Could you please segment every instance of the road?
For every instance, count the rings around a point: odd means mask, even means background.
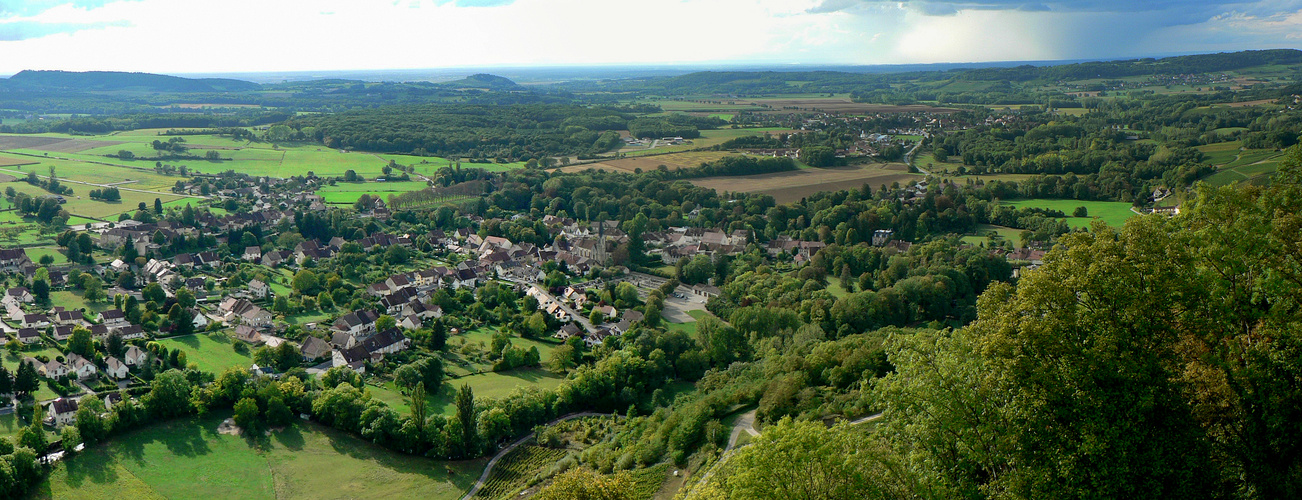
[[[500,451],[492,458],[475,484],[460,500],[469,500],[481,489],[487,480],[498,461],[515,448],[531,439],[535,435],[532,431]],[[582,412],[565,415],[544,425],[553,425],[560,422],[573,419],[594,416],[611,416],[607,414],[589,412]],[[620,415],[614,415],[619,419]]]

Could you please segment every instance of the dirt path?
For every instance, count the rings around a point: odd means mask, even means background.
[[[510,452],[533,437],[534,433],[530,432],[501,450],[490,460],[485,469],[474,485],[460,500],[469,500],[481,489],[489,477],[497,462]],[[580,412],[566,415],[549,422],[544,425],[553,425],[560,422],[573,419],[594,416],[611,416],[607,414],[590,412]]]

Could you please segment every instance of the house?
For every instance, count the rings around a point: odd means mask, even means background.
[[[271,294],[271,289],[266,283],[255,278],[254,280],[250,281],[248,285],[249,291],[251,296],[258,299],[263,299],[268,298]]]
[[[641,312],[636,310],[628,309],[622,315],[622,319],[627,320],[631,324],[636,323],[644,319],[645,315]]]
[[[223,319],[228,322],[233,322],[238,319],[243,324],[254,326],[261,326],[269,324],[273,317],[270,313],[245,299],[228,298],[219,305],[219,310],[224,312]]]
[[[83,313],[79,310],[72,310],[70,311],[61,311],[55,314],[54,322],[59,325],[80,325],[84,323]]]
[[[199,330],[207,327],[212,321],[210,318],[197,309],[192,309],[188,311],[192,316],[192,324],[195,330]]]
[[[332,354],[333,366],[335,367],[346,366],[359,373],[365,373],[365,362],[370,359],[370,353],[364,348],[360,346],[355,346],[351,348],[335,350]]]
[[[261,247],[255,246],[249,246],[245,248],[242,257],[242,259],[246,261],[257,262],[261,260],[262,256],[262,251]]]
[[[110,328],[127,324],[127,320],[125,315],[120,309],[109,309],[100,313],[100,322]]]
[[[694,285],[692,288],[693,294],[702,297],[710,298],[719,296],[721,292],[719,288],[711,285]]]
[[[593,308],[593,310],[601,314],[607,318],[610,319],[616,318],[619,315],[617,309],[612,306],[608,305],[598,305]]]
[[[75,423],[76,414],[78,409],[78,405],[77,400],[60,397],[51,402],[47,411],[48,416],[47,419],[56,427],[61,427]]]
[[[236,338],[241,341],[251,344],[258,344],[263,342],[261,334],[252,326],[242,324],[235,327]]]
[[[388,354],[397,352],[406,349],[410,342],[401,332],[399,328],[390,328],[371,337],[362,342],[361,346],[367,350],[371,355],[380,354]]]
[[[345,332],[354,337],[370,334],[375,332],[375,322],[380,316],[373,311],[367,310],[361,310],[348,313],[340,318],[333,324],[333,328],[338,331]]]
[[[406,315],[398,325],[404,328],[413,330],[421,328],[424,325],[419,316],[413,314],[413,315]]]
[[[872,246],[877,247],[883,246],[893,238],[893,230],[876,230],[873,234],[871,242]]]
[[[105,361],[106,366],[104,372],[111,378],[120,380],[126,378],[129,374],[129,369],[126,364],[115,357],[109,356]]]
[[[319,338],[311,336],[307,336],[299,349],[305,360],[312,361],[324,358],[332,355],[333,350],[329,343]]]
[[[94,377],[98,370],[95,364],[80,355],[74,354],[69,354],[66,359],[69,373],[76,377],[77,379],[82,380]]]
[[[147,352],[136,346],[129,346],[124,353],[123,360],[128,367],[136,367],[143,366],[147,359]]]
[[[553,337],[564,341],[581,333],[581,331],[574,323],[568,323],[560,328],[557,333],[553,335]]]
[[[125,340],[139,339],[145,337],[145,335],[142,327],[138,325],[128,324],[113,330]]]
[[[40,331],[35,328],[20,328],[17,334],[17,338],[21,343],[28,344],[39,342],[41,340]]]
[[[51,325],[51,321],[46,315],[40,314],[25,314],[22,320],[22,326],[26,328],[44,328]]]
[[[341,332],[337,331],[332,335],[330,343],[340,349],[345,349],[353,347],[359,344],[357,337],[353,336],[346,332]]]
[[[53,336],[56,341],[65,341],[69,339],[75,327],[71,325],[57,325],[53,327]]]
[[[18,248],[16,249],[0,249],[0,271],[9,272],[17,272],[21,271],[25,268],[32,265],[32,262],[26,253],[24,249]]]
[[[54,359],[36,367],[39,374],[48,378],[59,378],[68,374],[69,372],[68,366]]]
[[[26,287],[14,287],[8,289],[6,293],[6,297],[18,303],[34,303],[34,297]]]

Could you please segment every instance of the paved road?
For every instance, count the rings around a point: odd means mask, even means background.
[[[481,489],[487,480],[498,461],[511,451],[520,445],[526,442],[535,435],[532,431],[501,450],[492,458],[475,484],[460,500],[469,500]],[[593,416],[612,416],[608,414],[589,412],[582,412],[565,415],[544,425],[553,425],[560,422],[577,418]],[[620,415],[614,415],[619,419]]]

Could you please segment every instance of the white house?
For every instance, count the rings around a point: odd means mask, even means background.
[[[147,352],[136,346],[129,346],[123,356],[123,360],[128,367],[138,367],[143,365],[147,359]]]
[[[105,360],[106,366],[104,372],[113,379],[125,379],[129,374],[129,370],[128,366],[117,358],[110,356]]]
[[[56,427],[60,427],[74,423],[78,406],[77,400],[66,398],[58,398],[51,402],[47,411],[48,418]]]
[[[271,292],[269,285],[260,280],[254,279],[248,283],[249,291],[251,296],[260,299],[264,299],[270,296]]]

